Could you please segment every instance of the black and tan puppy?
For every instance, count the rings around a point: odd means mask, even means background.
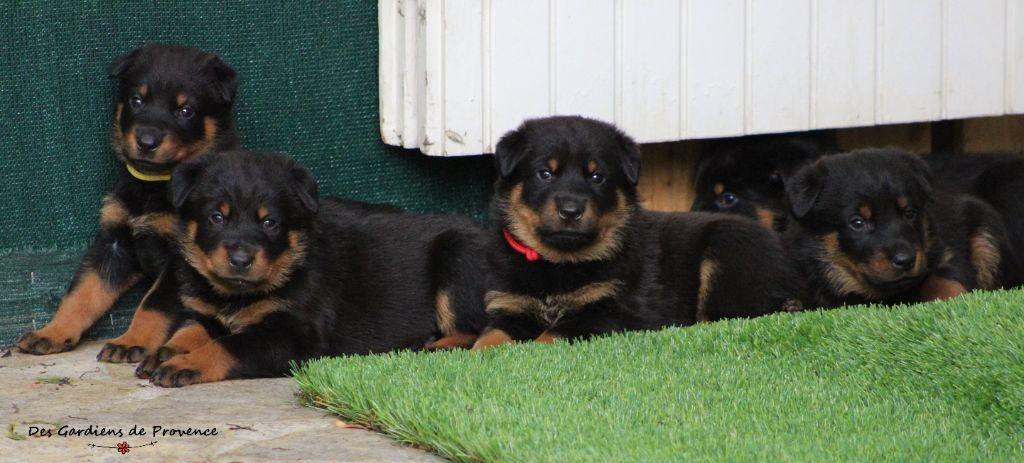
[[[767,228],[779,231],[785,229],[789,216],[789,209],[785,199],[785,180],[802,167],[823,155],[836,152],[836,148],[823,133],[816,136],[787,136],[761,135],[720,142],[711,146],[698,164],[695,182],[695,199],[692,210],[738,214],[757,220]]]
[[[923,160],[907,152],[874,149],[823,157],[796,173],[787,185],[787,193],[794,218],[785,234],[787,245],[798,260],[813,293],[812,302],[817,308],[868,302],[905,302],[950,298],[971,289],[997,287],[1003,265],[999,257],[1005,252],[1006,234],[998,215],[986,203],[964,196],[935,196],[930,170]]]
[[[933,155],[928,157],[927,161],[933,172],[937,189],[953,194],[966,194],[984,201],[998,212],[1006,228],[1008,236],[1007,255],[1003,256],[1005,260],[1003,280],[1004,286],[1013,287],[1024,285],[1024,200],[1024,156],[1006,153],[992,154],[955,155]],[[979,259],[986,251],[983,240],[975,239],[970,245],[978,250]]]
[[[117,58],[110,67],[109,76],[118,80],[120,89],[114,109],[112,139],[113,147],[123,164],[114,189],[103,201],[98,232],[86,253],[53,319],[42,329],[22,334],[16,343],[21,351],[37,354],[55,353],[70,349],[78,343],[83,332],[99,319],[128,288],[140,282],[152,286],[136,311],[128,331],[107,344],[98,356],[100,360],[116,362],[137,361],[164,342],[172,325],[170,313],[176,311],[176,289],[167,285],[161,273],[172,251],[169,244],[178,226],[167,193],[169,174],[178,164],[201,153],[235,147],[238,143],[231,111],[237,85],[236,72],[216,56],[198,49],[161,45],[147,45]]]
[[[287,373],[290,362],[326,355],[362,354],[423,347],[433,339],[445,338],[445,345],[470,345],[484,326],[483,295],[484,231],[466,218],[378,212],[371,206],[318,197],[317,185],[308,172],[291,159],[277,153],[210,153],[176,169],[170,191],[181,220],[178,238],[185,264],[177,268],[182,303],[193,315],[164,346],[140,364],[136,374],[162,386],[177,386],[235,378],[275,376]]]
[[[731,317],[748,317],[781,310],[796,296],[796,277],[775,234],[746,219],[724,215],[695,213],[671,214],[646,212],[638,209],[636,188],[641,153],[633,140],[609,124],[579,117],[554,117],[528,121],[501,139],[495,158],[500,177],[497,181],[491,209],[499,227],[493,232],[490,259],[494,278],[485,299],[490,325],[474,346],[475,350],[518,340],[552,341],[557,338],[572,339],[625,330],[652,329]]]

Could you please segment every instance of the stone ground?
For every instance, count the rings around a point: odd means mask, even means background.
[[[106,364],[94,361],[103,342],[95,341],[82,344],[71,352],[47,356],[37,356],[0,350],[0,420],[5,435],[0,440],[0,461],[233,461],[440,461],[439,457],[408,447],[404,447],[377,433],[350,428],[324,412],[301,406],[297,397],[297,388],[289,378],[229,381],[171,389],[157,387],[133,376],[135,365]],[[169,429],[216,430],[217,436],[191,436],[152,435],[154,425]],[[59,429],[66,425],[65,430],[121,432],[122,435],[68,437],[59,435]],[[52,431],[53,437],[28,436],[32,426]],[[146,430],[146,436],[128,435],[134,426]],[[122,454],[114,447],[121,442],[129,444],[128,453]]]

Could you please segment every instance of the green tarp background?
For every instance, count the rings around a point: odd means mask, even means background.
[[[9,345],[23,328],[42,325],[50,318],[97,223],[100,199],[112,186],[118,164],[108,144],[115,83],[106,77],[109,63],[118,55],[150,41],[195,46],[218,54],[239,72],[241,84],[235,111],[243,148],[286,152],[302,161],[317,177],[323,194],[396,204],[418,212],[462,213],[484,220],[492,173],[488,157],[441,159],[383,145],[378,126],[377,19],[376,1],[282,2],[57,2],[0,0],[0,209],[0,345]],[[116,335],[126,326],[138,297],[138,290],[89,333],[91,337]]]

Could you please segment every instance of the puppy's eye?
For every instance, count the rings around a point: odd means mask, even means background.
[[[605,176],[601,173],[599,172],[595,172],[590,175],[589,179],[592,184],[598,185],[603,184],[605,180]]]
[[[212,224],[216,225],[220,225],[224,223],[225,221],[225,217],[219,212],[215,212],[210,215],[209,219]]]
[[[738,202],[738,198],[736,195],[729,192],[725,192],[716,197],[716,205],[721,208],[730,208],[734,206]]]
[[[267,218],[263,220],[262,224],[264,229],[268,230],[272,230],[276,228],[278,224],[279,223],[275,220],[270,218]]]
[[[865,229],[867,225],[867,221],[859,216],[853,216],[849,221],[849,226],[852,230],[856,231],[860,231]]]
[[[548,182],[552,181],[555,175],[548,169],[540,169],[536,174],[539,179],[543,181]]]
[[[144,103],[141,97],[137,95],[133,95],[129,100],[129,104],[133,109],[137,109],[141,108],[144,104]]]
[[[910,207],[908,207],[904,209],[903,213],[904,217],[908,220],[913,220],[917,218],[918,212],[914,209]]]
[[[186,105],[179,108],[179,116],[184,119],[191,119],[194,115],[194,109],[190,106]]]

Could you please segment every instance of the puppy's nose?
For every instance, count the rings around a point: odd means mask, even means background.
[[[907,270],[914,266],[916,259],[915,253],[904,251],[899,251],[890,256],[890,259],[894,267],[900,270]]]
[[[561,219],[568,221],[577,221],[582,217],[585,206],[586,205],[576,201],[566,201],[558,204],[558,214]]]
[[[163,134],[155,130],[144,128],[136,129],[136,144],[141,152],[154,152],[161,143],[163,138]]]
[[[240,249],[231,251],[229,255],[229,265],[233,271],[240,272],[248,271],[252,267],[253,257],[249,252]]]

